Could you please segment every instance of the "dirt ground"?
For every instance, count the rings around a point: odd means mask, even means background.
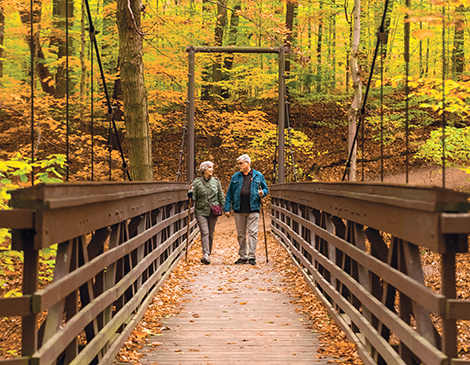
[[[408,175],[408,184],[415,185],[421,185],[443,187],[442,167],[438,166],[427,166],[416,169],[410,169]],[[454,168],[447,168],[445,172],[445,188],[463,192],[470,193],[470,174],[467,173],[459,168],[452,167]],[[385,174],[383,183],[406,184],[406,174],[402,172],[398,174]],[[380,177],[369,181],[370,182],[380,182]]]

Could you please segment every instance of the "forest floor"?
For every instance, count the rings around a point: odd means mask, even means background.
[[[391,174],[389,173],[384,175],[383,183],[400,184],[405,184],[418,185],[443,187],[443,171],[441,166],[421,166],[419,167],[410,169],[408,173],[408,182],[406,181],[407,177],[405,172]],[[470,192],[470,175],[458,167],[454,167],[445,169],[445,188],[463,192]],[[365,182],[379,182],[382,180],[376,177]]]

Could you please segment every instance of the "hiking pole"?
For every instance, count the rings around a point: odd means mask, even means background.
[[[261,212],[263,221],[264,239],[265,243],[265,247],[266,263],[268,263],[269,262],[268,257],[268,252],[267,243],[266,232],[265,219],[264,214],[263,205],[261,202]]]
[[[189,197],[188,206],[187,226],[187,237],[186,248],[185,259],[187,263],[188,261],[188,251],[189,247],[190,229],[190,223],[191,205],[192,201],[191,197]]]

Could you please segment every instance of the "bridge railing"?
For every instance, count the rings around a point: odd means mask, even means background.
[[[468,195],[440,188],[374,184],[338,183],[327,184],[315,183],[277,184],[271,188],[271,216],[272,232],[285,246],[318,296],[324,301],[331,315],[351,340],[357,343],[360,355],[366,364],[470,364],[458,357],[457,343],[459,334],[457,320],[470,320],[470,300],[458,299],[456,287],[456,254],[468,251],[468,234],[470,230]],[[425,285],[423,269],[421,254],[425,249],[438,254],[437,273],[440,278],[440,290],[436,292]]]
[[[1,227],[12,228],[12,249],[24,251],[23,289],[22,297],[0,299],[0,317],[22,317],[22,357],[13,359],[0,360],[0,364],[111,364],[119,350],[141,318],[160,285],[184,254],[187,243],[192,241],[197,233],[193,210],[188,220],[187,183],[92,183],[43,184],[13,192],[10,205],[15,209],[0,212]],[[58,242],[53,282],[42,289],[38,288],[38,265],[39,251]]]

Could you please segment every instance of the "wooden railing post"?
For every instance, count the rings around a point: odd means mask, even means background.
[[[456,293],[455,270],[456,265],[455,256],[455,248],[453,236],[445,236],[446,252],[441,255],[441,294],[445,296],[448,299],[452,299],[456,298]],[[455,319],[443,318],[442,325],[442,350],[449,358],[457,358],[457,332],[456,321]]]
[[[23,281],[23,295],[34,294],[38,288],[38,275],[39,251],[34,248],[34,232],[29,230],[23,230],[24,256]],[[22,318],[22,356],[32,356],[38,347],[37,313],[33,313]]]

